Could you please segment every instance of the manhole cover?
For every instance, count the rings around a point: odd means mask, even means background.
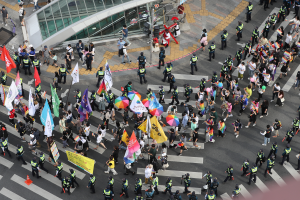
[[[1,29],[0,27],[0,45],[2,45],[2,46],[7,44],[14,36],[12,32],[2,27]]]

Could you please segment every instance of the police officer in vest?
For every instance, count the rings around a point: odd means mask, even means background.
[[[267,165],[264,175],[266,178],[267,170],[269,174],[272,174],[271,170],[275,164],[275,158],[273,155],[272,157],[268,159],[267,164]]]
[[[293,121],[293,132],[297,132],[299,129],[299,127],[300,121],[298,117],[296,117]]]
[[[62,161],[57,161],[57,165],[58,164],[56,168],[56,173],[55,177],[57,177],[60,181],[62,179],[62,175],[63,165],[61,162]]]
[[[276,156],[278,149],[277,142],[274,142],[271,147],[268,157],[269,159],[274,153],[274,157],[276,160]]]
[[[250,170],[249,180],[248,184],[251,185],[251,181],[253,181],[255,184],[256,182],[256,178],[257,168],[256,164],[253,164],[253,166]],[[253,177],[253,180],[252,179]]]
[[[164,98],[165,91],[163,87],[163,86],[158,87],[160,88],[159,92],[160,100],[159,98],[159,103],[165,103]]]
[[[21,61],[18,55],[18,54],[17,50],[13,56],[14,63],[16,64],[16,73],[21,70],[18,68],[20,67],[21,63]]]
[[[209,49],[209,60],[207,61],[211,61],[211,58],[215,59],[215,52],[216,46],[213,40],[212,43],[208,49]]]
[[[246,159],[243,164],[242,166],[243,174],[240,176],[242,176],[246,175],[249,168],[249,161],[250,160]]]
[[[271,24],[269,20],[267,20],[264,27],[263,32],[263,37],[264,35],[266,39],[268,36],[268,34],[270,30]]]
[[[114,193],[114,189],[113,188],[114,184],[114,180],[111,175],[110,177],[109,175],[108,180],[108,185],[110,190]]]
[[[174,103],[174,99],[176,101],[176,105],[180,104],[179,103],[178,98],[178,91],[177,86],[174,86],[174,89],[172,95],[172,100],[170,104],[169,102],[169,105],[173,105]]]
[[[41,91],[41,87],[39,83],[35,88],[35,95],[39,97],[39,102],[42,103]]]
[[[140,65],[138,70],[137,73],[137,74],[140,78],[140,84],[143,84],[143,79],[145,84],[146,82],[147,84],[147,81],[145,77],[146,73],[146,70],[144,66],[142,65]]]
[[[96,74],[96,79],[98,76],[97,87],[99,87],[100,83],[104,76],[104,74],[103,67],[100,67],[100,71],[99,69]]]
[[[139,66],[142,65],[144,68],[146,63],[146,58],[143,53],[144,52],[141,52],[139,57],[137,59]]]
[[[143,200],[144,198],[143,199],[142,194],[138,194],[134,200]]]
[[[185,189],[183,193],[189,193],[192,192],[187,189],[189,188],[191,184],[191,180],[190,175],[188,172],[187,175],[186,173],[184,179]]]
[[[193,55],[191,59],[190,58],[191,72],[192,76],[194,73],[194,66],[196,71],[197,71],[197,67],[196,63],[198,59],[198,56],[197,58],[196,53],[193,53]]]
[[[7,79],[7,75],[5,74],[6,73],[2,71],[1,74],[2,74],[1,79],[1,83],[4,85],[6,85]]]
[[[238,197],[240,193],[241,189],[240,190],[238,183],[235,187],[235,190],[233,190],[232,195],[232,199],[238,199]]]
[[[108,92],[108,96],[111,104],[112,103],[113,105],[115,97],[111,90],[109,90]]]
[[[169,75],[168,79],[170,84],[170,88],[168,92],[169,93],[171,93],[172,88],[173,90],[174,84],[176,81],[174,75],[170,74]]]
[[[23,67],[25,71],[25,75],[27,75],[27,69],[29,71],[29,75],[32,75],[30,68],[31,64],[30,58],[29,60],[27,56],[25,56],[23,60]]]
[[[198,200],[197,196],[195,195],[195,191],[191,192],[186,195],[189,197],[189,200]]]
[[[44,169],[45,157],[45,156],[43,152],[40,152],[39,163],[40,168],[48,173],[48,171],[45,167]]]
[[[66,76],[68,72],[70,75],[70,72],[66,69],[64,64],[61,64],[61,66],[59,70],[59,73],[62,81],[62,77],[64,77],[64,81],[63,84],[67,83],[66,82]]]
[[[76,91],[77,92],[76,97],[76,101],[78,105],[81,101],[81,92],[78,88]]]
[[[90,97],[91,99],[90,103],[91,101],[91,107],[93,111],[95,106],[98,108],[98,105],[96,103],[96,94],[95,90],[93,90]]]
[[[218,80],[218,76],[216,71],[214,71],[212,77],[211,81],[212,85],[212,86],[216,86],[216,84]]]
[[[231,166],[230,164],[225,172],[227,173],[227,177],[225,178],[224,183],[227,182],[228,178],[229,180],[233,180],[233,169],[232,164]]]
[[[249,40],[248,43],[245,44],[244,51],[245,51],[244,55],[244,59],[245,61],[247,54],[248,56],[249,57],[250,57],[251,45],[251,40]]]
[[[242,56],[242,48],[240,48],[236,53],[235,58],[236,56],[237,62],[237,66],[239,66],[240,62],[241,64]]]
[[[217,190],[219,185],[219,181],[218,183],[217,178],[214,178],[213,182],[211,184],[211,188],[214,192],[216,195],[217,197],[218,193],[217,195]]]
[[[171,192],[172,186],[172,179],[169,177],[167,180],[166,185],[166,189],[164,190],[165,191],[161,193],[166,194],[168,191],[171,196],[172,194],[172,190]]]
[[[204,79],[203,77],[200,82],[199,87],[201,92],[204,92],[206,85],[205,87],[206,81],[205,77]]]
[[[171,73],[173,67],[172,63],[167,63],[167,65],[163,73],[164,75],[164,79],[163,77],[162,81],[165,82],[166,78],[169,77],[169,76]],[[168,79],[168,82],[170,82],[170,79]]]
[[[206,177],[206,181],[207,189],[208,191],[210,189],[211,185],[211,181],[213,176],[212,175],[210,171],[208,171],[202,178],[202,180],[205,176]],[[201,190],[206,190],[206,189],[203,189],[206,187],[202,187],[204,188]]]
[[[223,34],[221,36],[221,50],[224,50],[222,49],[227,47],[227,40],[228,34],[227,30],[223,30]]]
[[[210,192],[211,193],[206,196],[206,200],[215,200],[216,199],[216,195],[214,193],[212,189]]]
[[[123,181],[122,186],[122,190],[121,195],[124,195],[125,193],[125,197],[128,198],[129,198],[128,193],[128,180],[125,178],[123,178],[122,181]]]
[[[275,26],[277,19],[277,14],[275,13],[273,13],[270,19],[271,27],[272,25],[272,30],[275,30]]]
[[[285,150],[284,148],[284,152],[282,154],[282,162],[280,162],[280,163],[282,166],[285,160],[286,157],[286,161],[289,162],[289,154],[291,151],[291,149],[290,144],[287,144]]]
[[[41,64],[39,60],[38,61],[37,57],[34,57],[34,60],[32,62],[33,66],[36,67],[39,74],[40,75],[41,74],[40,70],[40,66]]]
[[[277,23],[279,23],[281,19],[282,17],[284,22],[286,15],[286,9],[287,9],[285,5],[286,4],[283,4],[280,9],[279,12],[279,17],[277,21]]]
[[[76,173],[73,169],[69,169],[69,170],[71,174],[70,175],[70,179],[72,188],[74,188],[74,184],[75,182],[78,188],[79,186],[79,185],[76,180]]]
[[[65,190],[68,190],[68,194],[70,195],[70,187],[71,183],[70,182],[69,177],[66,177],[62,179],[62,189],[61,193],[65,193]]]
[[[249,2],[249,5],[247,7],[247,17],[246,15],[247,18],[245,22],[248,23],[250,20],[251,22],[251,15],[253,7],[252,2]]]
[[[180,194],[180,191],[178,190],[177,189],[174,195],[173,193],[173,198],[176,200],[182,200],[182,198]]]
[[[36,158],[33,158],[31,162],[32,170],[32,176],[35,176],[36,173],[38,179],[39,178],[42,176],[39,176],[39,166],[36,160]]]
[[[253,47],[255,43],[258,43],[258,40],[257,40],[259,36],[258,26],[257,28],[256,26],[252,33],[252,45]]]
[[[152,183],[154,189],[156,193],[157,196],[159,193],[157,186],[158,188],[158,180],[159,180],[157,176],[155,174],[151,177],[153,178]]]
[[[137,194],[141,194],[143,192],[141,191],[142,185],[142,180],[140,178],[136,178],[135,188],[134,192]]]
[[[192,90],[191,86],[188,84],[186,84],[184,85],[185,89],[185,94],[184,94],[186,97],[187,98],[185,102],[187,103],[188,101],[189,103],[190,97]]]
[[[237,40],[235,41],[240,41],[240,37],[241,39],[242,37],[243,24],[240,20],[238,23],[238,27],[237,25],[236,30]]]
[[[96,179],[94,175],[93,176],[91,173],[90,178],[87,188],[90,188],[92,194],[95,193],[95,183]]]
[[[104,188],[103,195],[105,196],[105,200],[111,200],[112,199],[114,195],[112,191],[111,192],[110,187],[109,184],[106,188],[105,190]]]
[[[17,149],[18,147],[16,155],[18,156],[17,159],[20,160],[21,158],[21,162],[22,161],[24,165],[28,165],[27,164],[24,159],[23,156],[24,152],[23,148],[19,143],[17,146]]]
[[[160,47],[159,60],[159,66],[156,68],[160,69],[161,66],[164,66],[165,50],[164,47]]]

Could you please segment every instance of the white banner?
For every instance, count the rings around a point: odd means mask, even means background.
[[[130,107],[130,108],[133,112],[138,113],[148,112],[148,111],[141,101],[137,95],[135,95],[134,99],[133,99],[131,104]]]
[[[73,79],[72,81],[72,85],[78,82],[79,82],[79,74],[78,63],[77,63],[74,69],[71,74],[71,75]]]
[[[52,136],[52,125],[50,117],[49,112],[47,112],[47,116],[45,124],[45,131],[44,135],[46,135],[48,137]]]
[[[34,116],[36,111],[34,103],[32,96],[31,88],[30,86],[29,98],[28,105],[29,111],[29,115]]]
[[[113,84],[112,77],[110,71],[106,70],[105,69],[105,74],[104,79],[107,91],[110,90]]]
[[[12,82],[8,92],[7,95],[5,102],[5,104],[4,104],[9,111],[13,109],[12,103],[18,94],[18,90],[17,88],[14,80],[12,80]]]
[[[150,137],[151,126],[151,122],[150,119],[149,114],[147,114],[147,118],[146,131],[149,137]]]

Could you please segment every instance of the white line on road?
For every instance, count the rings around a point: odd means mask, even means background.
[[[14,163],[2,157],[0,157],[0,164],[5,166],[10,169],[14,164]],[[8,158],[8,154],[6,154],[7,156]]]
[[[298,65],[298,66],[295,70],[294,72],[283,87],[282,90],[286,92],[288,92],[292,87],[296,79],[296,74],[297,76],[298,71],[300,71],[300,65]]]
[[[241,194],[245,199],[249,198],[253,197],[252,196],[242,184],[239,185],[239,186],[241,190],[240,192]]]
[[[190,177],[192,177],[196,179],[202,179],[202,172],[193,172],[185,171],[169,170],[159,170],[157,174],[157,176],[163,176],[176,177],[180,177],[181,179],[182,175],[184,175],[188,173],[190,174]],[[137,168],[137,174],[145,174],[145,169],[143,168]]]
[[[282,178],[278,175],[276,171],[272,169],[272,174],[269,174],[278,185],[282,186],[286,185],[286,184]]]
[[[226,193],[225,193],[220,196],[223,200],[232,200],[232,198]]]
[[[201,79],[204,78],[205,78],[207,82],[208,78],[208,76],[197,75],[193,75],[179,74],[173,74],[175,78],[175,79],[182,80],[190,80],[188,81],[192,80],[199,81],[199,83]]]
[[[184,186],[174,186],[173,184],[172,188],[172,192],[173,191],[179,190],[181,194],[184,190]],[[195,191],[195,194],[199,195],[200,193],[201,195],[201,188],[191,187],[189,187],[190,192],[191,191]],[[158,185],[158,187],[157,187],[159,191],[163,191],[167,188],[166,187],[165,185]],[[142,185],[142,190],[146,190],[150,188],[146,185]]]
[[[297,180],[299,180],[300,179],[300,175],[289,162],[285,162],[283,165],[290,174]]]
[[[265,192],[269,191],[269,190],[265,184],[258,178],[260,177],[256,177],[256,183],[255,183],[258,188],[263,192]]]
[[[0,194],[4,195],[5,196],[10,199],[15,200],[27,200],[17,194],[9,190],[4,187],[0,190]]]
[[[188,163],[203,164],[203,157],[196,157],[184,156],[180,156],[180,160],[178,156],[171,155],[167,155],[168,159],[167,160],[171,162],[179,162]],[[149,155],[147,153],[143,153],[143,156],[146,157]],[[161,156],[161,154],[156,154],[157,156]]]

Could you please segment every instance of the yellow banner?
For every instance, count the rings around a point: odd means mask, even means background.
[[[86,157],[79,154],[74,153],[69,151],[66,151],[67,157],[69,161],[86,171],[91,174],[93,174],[94,167],[95,161],[91,159]]]
[[[159,122],[158,121],[156,116],[153,116],[150,120],[151,124],[150,137],[156,140],[158,144],[159,143],[162,143],[168,140]],[[145,120],[138,128],[144,132],[146,132],[146,128],[147,120]]]

